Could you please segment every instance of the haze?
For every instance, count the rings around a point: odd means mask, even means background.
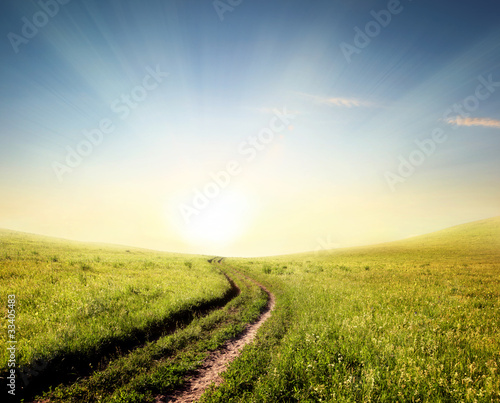
[[[33,1],[1,4],[0,20],[5,37],[0,43],[0,227],[79,240],[124,244],[169,251],[237,256],[270,255],[380,242],[404,238],[479,219],[500,215],[500,31],[498,2],[432,1],[205,1],[86,1],[44,8]]]

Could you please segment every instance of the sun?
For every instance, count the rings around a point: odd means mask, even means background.
[[[224,246],[230,244],[237,238],[243,234],[249,223],[249,203],[247,198],[242,193],[234,191],[228,191],[222,193],[215,198],[210,200],[210,203],[196,215],[193,215],[189,221],[182,224],[181,231],[185,240],[192,244],[198,244],[216,246]]]

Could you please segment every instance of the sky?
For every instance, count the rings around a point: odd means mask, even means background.
[[[367,244],[407,238],[457,224],[500,215],[500,5],[498,1],[356,0],[223,0],[219,1],[179,0],[51,0],[27,1],[5,0],[0,7],[0,227],[70,239],[123,244],[167,251],[228,256],[263,256]]]

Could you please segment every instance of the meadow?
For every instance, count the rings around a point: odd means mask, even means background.
[[[205,395],[202,402],[488,402],[500,402],[500,336],[500,218],[495,218],[452,228],[428,235],[381,245],[261,259],[227,259],[226,264],[235,267],[262,282],[276,295],[278,308],[264,327],[256,343],[245,351],[224,376],[225,385]]]
[[[66,372],[85,373],[102,364],[103,357],[144,343],[175,327],[180,322],[192,319],[194,314],[224,305],[234,294],[231,285],[220,271],[214,270],[205,257],[170,254],[116,246],[97,245],[63,241],[4,230],[0,232],[0,292],[3,302],[0,309],[3,318],[0,329],[0,371],[3,377],[7,372],[7,295],[16,295],[16,367],[25,373],[23,382],[31,387],[44,371],[53,378],[63,377]],[[37,375],[33,380],[27,378],[33,373]],[[23,384],[19,380],[18,389]]]
[[[58,357],[81,356],[85,359],[101,353],[106,344],[115,348],[107,361],[98,362],[85,376],[39,391],[40,397],[56,402],[152,402],[156,396],[175,390],[209,353],[242,331],[246,324],[255,320],[266,305],[267,296],[243,274],[264,284],[276,297],[276,308],[257,336],[223,375],[224,383],[207,391],[201,402],[500,402],[500,310],[500,219],[496,217],[401,241],[371,246],[265,258],[226,258],[219,264],[210,264],[206,257],[168,254],[143,250],[58,241],[5,231],[1,232],[1,273],[0,288],[2,295],[15,294],[19,304],[19,360],[28,365],[38,358],[53,360]],[[177,313],[195,312],[181,325],[169,327],[169,320]],[[2,322],[2,344],[6,339],[6,328]],[[122,338],[130,343],[118,349]],[[196,311],[203,304],[211,309]]]

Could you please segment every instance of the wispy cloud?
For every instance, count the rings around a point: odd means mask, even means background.
[[[259,113],[268,114],[275,114],[276,112],[276,110],[281,110],[284,108],[282,107],[278,107],[270,108],[266,107],[262,107],[260,108],[256,108],[256,109]],[[293,115],[298,115],[302,113],[301,111],[297,110],[292,110],[286,109],[287,113],[289,113]]]
[[[488,118],[464,118],[457,116],[452,118],[447,119],[446,123],[461,126],[478,126],[485,127],[500,128],[500,120],[496,120]]]
[[[303,93],[297,93],[301,96],[310,100],[317,103],[322,104],[328,105],[336,107],[345,107],[349,108],[356,107],[372,107],[376,105],[371,102],[365,100],[361,100],[356,98],[338,97],[326,97],[314,95]]]

